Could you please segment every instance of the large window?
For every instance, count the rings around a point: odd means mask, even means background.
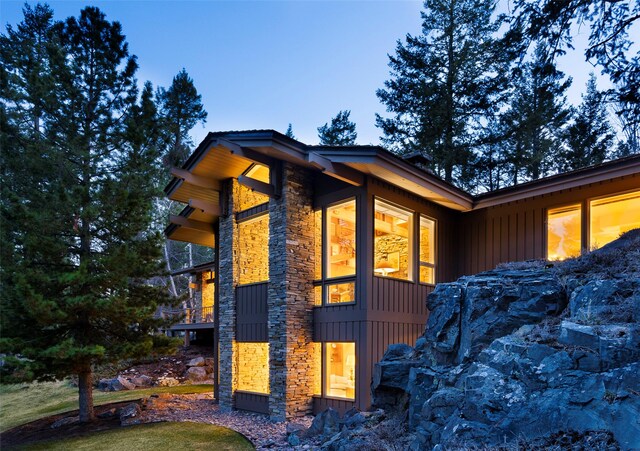
[[[409,211],[380,200],[376,198],[375,203],[374,228],[374,270],[376,274],[406,280],[412,280],[412,272],[413,214]]]
[[[326,209],[327,225],[327,240],[326,244],[327,272],[326,277],[330,278],[348,276],[352,276],[356,274],[356,204],[355,199],[346,202],[331,206]]]
[[[238,366],[238,390],[246,391],[265,394],[269,394],[269,343],[237,342]]]
[[[640,227],[640,191],[633,192],[591,201],[590,206],[590,239],[589,244],[591,249],[598,248],[618,238],[620,235],[629,230]]]
[[[330,343],[325,343],[325,396],[349,399],[355,399],[356,362],[355,349],[355,343],[339,343],[334,342]]]
[[[579,255],[581,250],[581,204],[576,204],[557,208],[549,209],[547,213],[547,258],[550,260],[561,260]]]
[[[419,265],[419,275],[421,283],[434,284],[435,282],[435,221],[421,215],[420,220]]]

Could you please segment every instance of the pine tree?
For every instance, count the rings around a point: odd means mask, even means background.
[[[496,3],[490,0],[426,0],[422,14],[422,34],[418,36],[407,35],[404,43],[398,42],[395,55],[390,56],[391,79],[385,82],[385,88],[377,91],[378,98],[394,116],[386,119],[377,114],[376,124],[383,132],[382,142],[397,153],[420,151],[430,157],[435,172],[449,182],[454,182],[464,187],[469,181],[460,179],[463,173],[470,173],[475,158],[474,151],[481,139],[477,131],[486,117],[500,106],[496,97],[504,80],[498,66],[504,63],[504,52],[499,52],[492,35],[499,27],[499,21],[491,21]]]
[[[6,134],[20,130],[38,104],[28,99],[4,121],[11,127],[2,130],[2,140],[12,144],[13,158],[2,161],[3,186],[10,179],[9,195],[2,197],[2,284],[12,288],[2,292],[2,335],[0,352],[16,356],[7,360],[2,372],[14,369],[13,376],[28,380],[52,380],[74,374],[78,376],[80,421],[93,420],[92,378],[94,365],[147,354],[154,349],[166,349],[168,338],[152,334],[165,322],[153,317],[158,305],[172,303],[164,287],[152,286],[148,281],[161,272],[160,234],[152,230],[153,198],[159,193],[154,183],[159,174],[159,148],[154,138],[156,118],[150,87],[146,86],[139,101],[134,75],[137,68],[135,57],[131,56],[119,23],[109,22],[95,6],[82,9],[79,18],[72,17],[63,22],[50,23],[51,37],[46,45],[57,48],[51,54],[62,53],[66,58],[53,58],[40,75],[53,78],[55,87],[43,101],[39,138]],[[27,72],[8,67],[12,74],[3,93],[3,104],[13,105],[15,100],[4,97],[22,85],[29,86],[38,82],[24,76]],[[21,42],[17,35],[2,36],[4,66],[4,46]],[[28,148],[36,144],[40,150],[39,158],[31,158]],[[30,22],[32,11],[26,8],[22,28]],[[33,175],[25,178],[15,178],[24,172]]]
[[[331,120],[331,124],[326,123],[317,129],[321,145],[334,146],[341,146],[354,145],[357,137],[356,128],[356,123],[349,121],[350,113],[349,109],[340,112]]]
[[[573,123],[568,128],[566,132],[566,139],[567,149],[558,154],[556,161],[561,172],[565,172],[583,167],[602,163],[609,156],[615,135],[609,123],[604,96],[597,88],[595,76],[592,72],[586,86],[586,92],[582,97],[582,104],[577,108]]]
[[[287,129],[285,133],[285,137],[286,136],[290,138],[295,139],[295,136],[292,129],[292,125],[293,124],[289,123]]]
[[[197,91],[192,79],[184,68],[174,78],[171,85],[168,89],[160,88],[157,95],[160,113],[163,123],[164,137],[167,148],[164,158],[164,163],[168,167],[181,165],[190,154],[193,143],[188,132],[197,124],[206,122],[207,114],[203,106],[201,96]]]
[[[532,61],[528,62],[515,74],[514,91],[509,108],[502,117],[506,140],[506,159],[510,164],[511,183],[516,184],[523,180],[535,180],[548,174],[554,166],[554,159],[563,146],[562,138],[563,130],[572,113],[571,108],[567,106],[565,93],[571,82],[570,78],[564,80],[564,74],[558,70],[553,63],[548,61],[542,48],[538,46]]]

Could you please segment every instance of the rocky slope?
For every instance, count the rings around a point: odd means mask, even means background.
[[[408,428],[413,436],[410,449],[431,449],[435,447],[494,446],[539,439],[553,434],[603,432],[606,437],[612,435],[622,449],[640,449],[640,230],[634,230],[613,243],[582,257],[553,266],[541,262],[513,265],[438,285],[426,302],[431,312],[424,335],[413,346],[392,345],[374,371],[373,393],[375,406],[388,410],[403,406],[407,409]]]

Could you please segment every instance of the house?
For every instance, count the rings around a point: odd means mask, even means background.
[[[211,261],[178,270],[171,272],[171,276],[181,276],[188,275],[190,279],[189,286],[189,297],[182,308],[172,308],[164,306],[159,309],[159,315],[163,317],[177,317],[180,319],[164,332],[172,336],[184,336],[185,346],[189,346],[192,342],[203,345],[213,345],[214,319],[215,273],[215,262]]]
[[[169,198],[187,204],[179,215],[172,216],[166,232],[169,238],[215,247],[214,351],[219,365],[215,395],[223,409],[237,408],[266,413],[275,420],[290,418],[332,407],[342,412],[353,406],[363,409],[369,407],[373,367],[390,343],[413,343],[423,331],[428,314],[424,302],[436,283],[454,280],[460,276],[490,269],[500,262],[543,258],[562,259],[610,241],[624,231],[640,226],[640,156],[630,157],[473,197],[412,163],[376,146],[327,147],[306,145],[272,130],[210,133],[181,168],[172,170],[173,178],[165,190]]]

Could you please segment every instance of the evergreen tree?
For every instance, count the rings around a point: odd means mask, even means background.
[[[378,115],[376,121],[383,133],[382,142],[397,153],[420,151],[432,159],[434,172],[450,182],[454,182],[463,187],[470,181],[461,179],[464,173],[470,173],[475,159],[474,151],[482,139],[478,131],[487,116],[491,116],[499,107],[498,95],[505,81],[499,66],[505,63],[506,53],[499,51],[491,35],[498,30],[500,21],[491,21],[496,2],[490,0],[425,0],[422,15],[422,34],[418,36],[407,35],[404,43],[398,42],[395,55],[390,57],[391,79],[385,82],[385,89],[378,90],[377,95],[388,111],[394,114],[392,118],[384,118]]]
[[[287,129],[285,133],[285,137],[286,136],[290,138],[295,139],[295,135],[293,134],[292,125],[293,124],[289,123]]]
[[[171,85],[168,89],[160,88],[157,95],[158,99],[160,114],[162,118],[165,143],[167,147],[164,157],[164,164],[168,167],[181,165],[190,154],[193,144],[189,131],[197,124],[206,122],[207,114],[203,106],[201,96],[197,91],[193,82],[184,68],[174,78]]]
[[[554,166],[554,157],[562,150],[562,130],[571,116],[571,109],[566,104],[565,92],[572,82],[570,78],[563,80],[564,74],[558,70],[553,63],[547,60],[542,47],[537,47],[533,60],[527,63],[516,73],[513,96],[509,108],[502,117],[506,140],[506,159],[509,163],[512,183],[517,184],[524,179],[535,180],[548,174]]]
[[[608,121],[608,115],[603,93],[597,90],[595,75],[592,72],[586,86],[586,92],[582,97],[582,104],[577,108],[573,123],[568,128],[566,134],[567,149],[558,154],[556,161],[561,172],[565,172],[583,167],[602,163],[609,155],[615,135]]]
[[[74,374],[78,375],[80,420],[86,422],[93,418],[92,382],[94,365],[147,354],[154,349],[166,349],[168,338],[152,334],[165,322],[152,317],[158,305],[171,303],[165,289],[147,283],[161,271],[160,234],[151,229],[153,199],[158,193],[152,181],[159,177],[159,149],[154,138],[156,114],[148,85],[139,100],[134,76],[138,65],[130,54],[119,23],[107,21],[103,13],[95,7],[84,8],[78,17],[53,24],[47,7],[25,8],[25,19],[17,30],[25,30],[36,16],[46,29],[48,55],[63,54],[64,58],[50,58],[38,71],[39,76],[55,80],[47,97],[20,98],[11,97],[24,85],[24,92],[35,92],[40,82],[8,60],[6,49],[19,44],[26,34],[2,36],[2,64],[11,75],[2,89],[3,111],[2,143],[9,143],[13,156],[2,160],[1,246],[2,250],[2,333],[0,352],[11,354],[2,370],[22,379],[52,380]],[[39,137],[20,133],[25,123],[33,124],[34,112],[39,110]],[[40,155],[35,159],[29,148],[38,146]],[[43,99],[40,109],[36,100]]]
[[[340,112],[331,120],[331,124],[326,123],[317,129],[321,145],[334,146],[341,146],[354,145],[357,137],[356,128],[356,123],[349,121],[350,113],[349,109]]]

